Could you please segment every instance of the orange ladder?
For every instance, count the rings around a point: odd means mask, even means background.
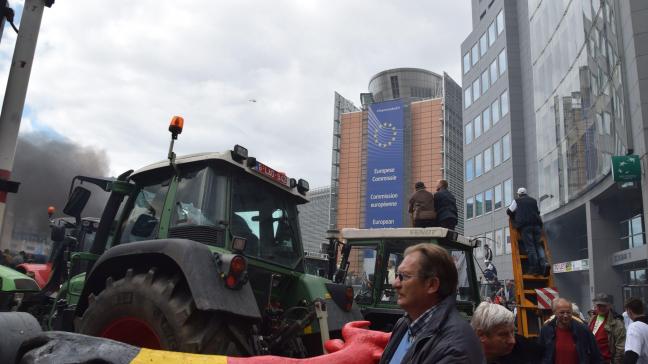
[[[553,274],[550,269],[549,276],[532,275],[526,274],[528,263],[527,256],[520,253],[521,234],[514,226],[510,220],[509,222],[511,243],[513,270],[515,285],[515,294],[517,310],[517,326],[518,334],[528,337],[537,337],[543,324],[552,314],[551,309],[542,309],[538,308],[538,299],[536,289],[545,288],[555,288]],[[548,247],[546,235],[543,229],[541,236],[547,263],[551,265],[551,256]]]

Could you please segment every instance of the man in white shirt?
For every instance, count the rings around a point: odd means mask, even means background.
[[[644,304],[639,298],[630,298],[626,303],[625,308],[628,315],[633,321],[629,326],[626,334],[625,349],[623,364],[648,364],[648,319],[644,314]]]

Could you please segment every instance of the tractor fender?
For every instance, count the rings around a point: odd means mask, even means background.
[[[186,281],[198,309],[208,311],[220,311],[256,321],[261,321],[261,316],[249,282],[245,282],[239,289],[230,289],[226,287],[213,252],[204,244],[185,239],[158,239],[129,243],[115,246],[101,255],[94,265],[87,278],[76,309],[76,315],[80,317],[88,306],[88,298],[90,294],[98,295],[105,287],[106,279],[110,277],[114,279],[123,277],[129,268],[139,271],[145,271],[154,267],[163,272],[174,273],[181,273]]]

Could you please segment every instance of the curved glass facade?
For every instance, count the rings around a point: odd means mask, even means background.
[[[413,68],[399,68],[381,72],[370,79],[368,89],[372,94],[375,102],[380,102],[394,99],[403,98],[426,99],[443,97],[443,78],[435,73],[426,70]]]
[[[627,143],[626,120],[622,82],[621,63],[618,56],[621,50],[616,28],[613,2],[609,0],[535,0],[530,2],[529,13],[535,108],[539,187],[539,197],[545,200],[541,205],[543,213],[553,210],[581,195],[603,178],[610,171],[611,155],[625,154]]]

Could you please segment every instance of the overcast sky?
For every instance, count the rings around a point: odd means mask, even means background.
[[[185,128],[175,146],[177,155],[199,152],[227,150],[237,143],[247,147],[251,155],[290,176],[309,180],[312,188],[329,185],[332,134],[333,96],[335,90],[359,105],[359,93],[366,92],[369,79],[378,72],[395,67],[419,67],[438,73],[447,72],[456,82],[461,83],[460,45],[471,30],[470,1],[304,0],[281,1],[215,0],[160,1],[156,0],[57,0],[52,8],[45,8],[20,131],[49,130],[52,135],[60,134],[79,144],[104,150],[108,155],[112,176],[166,158],[169,140],[168,123],[173,114],[185,117]],[[0,46],[0,93],[4,94],[8,69],[15,42],[15,33],[7,25]],[[12,0],[11,5],[20,12],[23,1]]]

